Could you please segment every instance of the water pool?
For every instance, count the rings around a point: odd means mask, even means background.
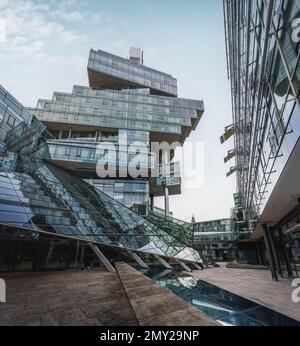
[[[194,277],[179,273],[175,271],[158,268],[152,268],[148,271],[142,270],[144,274],[150,277],[161,286],[166,288],[186,301],[195,307],[213,318],[222,325],[231,326],[300,326],[300,322],[282,314],[218,287],[214,285]]]

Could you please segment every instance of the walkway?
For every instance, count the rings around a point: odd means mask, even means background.
[[[201,279],[224,289],[281,313],[295,319],[300,321],[300,303],[294,303],[291,298],[291,294],[294,289],[291,285],[291,281],[286,279],[282,279],[278,282],[272,280],[271,275],[269,270],[246,269],[226,268],[225,263],[219,263],[221,267],[208,269],[201,271],[194,271],[193,275]]]

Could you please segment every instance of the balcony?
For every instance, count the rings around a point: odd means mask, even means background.
[[[170,196],[171,195],[181,194],[181,184],[180,163],[178,162],[175,162],[167,164],[159,165],[157,177],[152,179],[151,184],[151,193],[155,196],[163,196],[165,187],[168,187]]]

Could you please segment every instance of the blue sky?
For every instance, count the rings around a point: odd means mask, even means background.
[[[194,142],[199,141],[204,142],[204,185],[198,189],[183,189],[183,195],[171,197],[170,206],[175,216],[189,221],[193,213],[197,221],[228,217],[233,203],[232,193],[235,189],[235,176],[226,179],[226,172],[230,166],[223,163],[227,150],[234,146],[232,142],[220,145],[219,138],[227,124],[231,124],[230,85],[227,79],[222,4],[222,0],[83,0],[42,1],[12,0],[0,0],[0,20],[6,20],[6,41],[0,43],[0,83],[5,87],[26,106],[35,106],[38,98],[51,98],[54,90],[71,92],[73,84],[88,85],[86,67],[90,48],[106,50],[124,57],[128,56],[130,46],[141,47],[144,51],[144,64],[169,73],[178,79],[179,96],[204,100],[206,111],[197,129],[188,139]],[[157,198],[156,205],[162,206],[162,200]]]

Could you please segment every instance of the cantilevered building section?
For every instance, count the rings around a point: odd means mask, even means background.
[[[0,271],[65,269],[93,262],[102,263],[109,271],[114,271],[113,262],[119,260],[136,260],[140,266],[148,268],[146,261],[156,259],[169,268],[168,261],[181,263],[185,269],[188,262],[202,265],[203,261],[199,252],[192,248],[191,228],[180,222],[165,222],[161,225],[154,213],[149,214],[149,203],[153,207],[153,196],[181,193],[178,163],[171,161],[174,153],[157,155],[149,149],[152,142],[177,142],[177,146],[182,145],[189,134],[196,126],[204,110],[202,101],[176,98],[177,90],[169,88],[165,94],[155,82],[152,87],[134,79],[138,72],[152,70],[143,66],[143,56],[141,50],[133,49],[129,60],[118,58],[132,68],[132,75],[122,78],[122,86],[112,67],[98,74],[99,66],[91,67],[92,56],[111,56],[107,53],[91,51],[88,70],[91,86],[74,86],[71,94],[55,92],[51,100],[39,100],[36,108],[26,109],[15,100],[4,88],[0,88],[1,121],[0,126],[0,267]],[[116,159],[116,176],[101,177],[104,167],[96,172],[97,164],[103,160],[108,163]],[[133,177],[128,173],[134,156],[138,151],[140,159],[138,163],[147,175]],[[102,143],[110,144],[117,149],[114,157],[107,155],[106,150],[99,149]],[[148,77],[155,80],[164,74],[154,70]],[[159,173],[154,177],[150,174],[153,170]],[[110,74],[110,83],[105,79]]]
[[[146,88],[150,90],[151,94],[155,94],[165,96],[170,96],[177,97],[177,80],[170,75],[143,65],[143,54],[139,48],[131,48],[130,53],[130,58],[126,59],[100,50],[96,51],[92,49],[89,56],[88,69],[89,85],[93,88],[101,88],[121,90],[126,89]]]
[[[55,138],[48,142],[52,159],[55,164],[73,171],[77,175],[91,183],[122,203],[143,215],[148,215],[149,199],[153,202],[154,196],[167,196],[181,193],[181,180],[179,168],[179,163],[171,161],[173,157],[173,152],[167,158],[163,155],[156,156],[151,150],[151,144],[164,142],[170,145],[175,144],[173,150],[182,145],[193,129],[195,129],[204,111],[203,101],[177,98],[177,81],[169,75],[142,65],[143,61],[143,54],[138,48],[132,48],[130,59],[126,59],[101,51],[91,50],[88,63],[88,73],[90,86],[74,86],[72,93],[54,92],[52,100],[39,100],[36,108],[29,111],[44,123]],[[109,142],[117,148],[117,157],[116,178],[100,179],[96,173],[96,163],[103,158],[103,152],[97,150],[98,145],[105,142]],[[128,170],[133,153],[129,153],[133,146],[140,151],[142,156],[141,168],[148,173],[136,180],[129,176]],[[155,170],[157,171],[156,177],[152,177]]]
[[[235,195],[236,209],[236,224],[240,229],[253,231],[251,240],[258,242],[240,244],[244,251],[241,255],[244,261],[265,263],[264,250],[268,252],[268,259],[274,278],[278,275],[299,275],[300,255],[299,243],[300,215],[300,162],[299,158],[300,146],[299,136],[300,132],[300,65],[299,56],[300,48],[296,24],[300,17],[300,0],[274,1],[246,1],[224,0],[224,6],[228,71],[232,89],[233,124],[227,127],[223,139],[234,135],[234,149],[228,153],[225,162],[235,157],[235,162],[229,170],[229,174],[236,172],[237,178],[237,191]]]

